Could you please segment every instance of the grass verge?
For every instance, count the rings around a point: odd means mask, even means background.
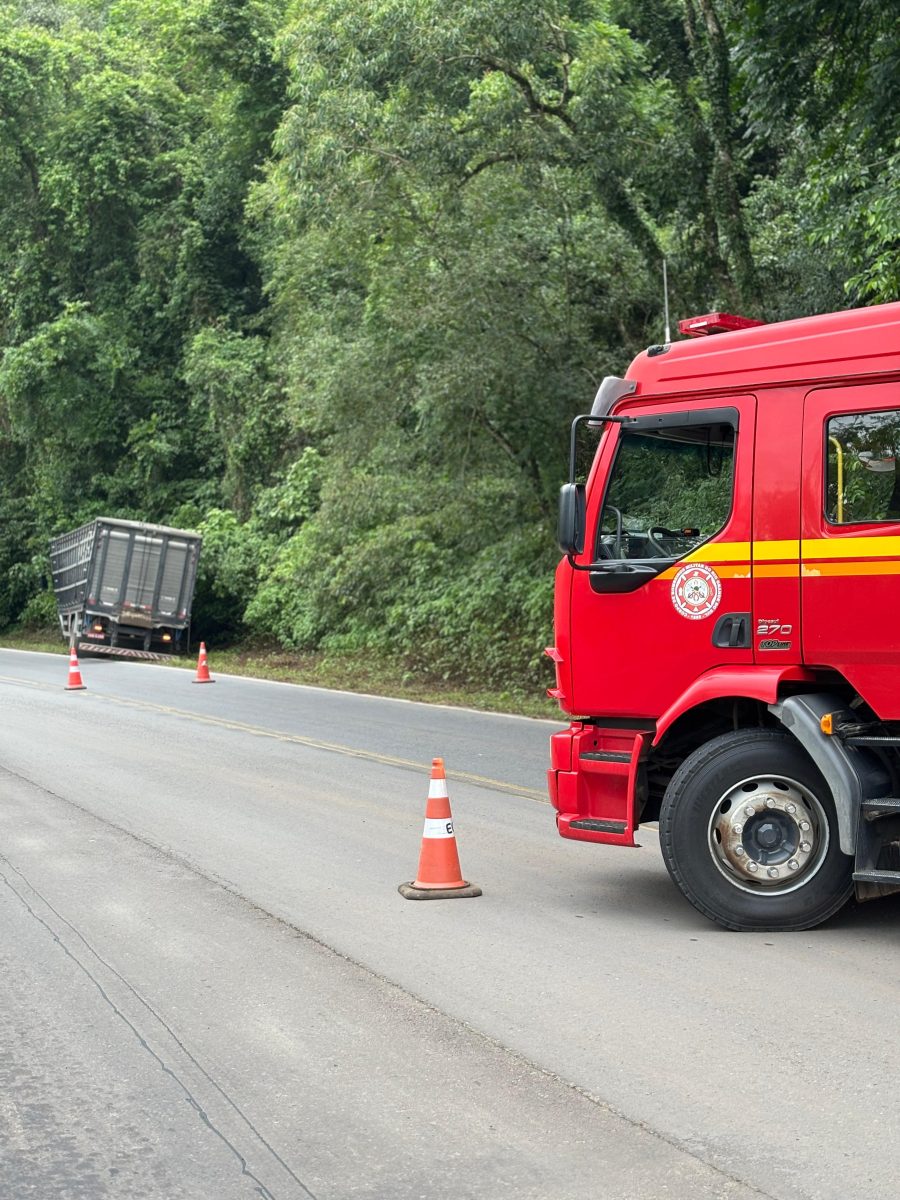
[[[271,646],[238,645],[210,648],[209,655],[211,671],[263,679],[400,698],[427,703],[437,703],[564,721],[556,704],[540,694],[512,689],[498,692],[425,677],[410,670],[403,662],[359,653],[332,654],[295,652]],[[0,633],[0,647],[65,654],[68,647],[51,631],[12,631]],[[172,663],[175,669],[196,669],[196,660],[192,657]]]

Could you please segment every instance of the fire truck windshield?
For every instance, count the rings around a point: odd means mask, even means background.
[[[715,535],[726,524],[732,505],[735,430],[730,424],[712,423],[707,425],[688,424],[638,432],[622,429],[603,504],[595,555],[599,559],[677,559]]]

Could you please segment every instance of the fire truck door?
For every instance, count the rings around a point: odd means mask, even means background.
[[[722,396],[703,403],[631,404],[616,411],[630,419],[607,432],[589,484],[585,550],[580,562],[593,568],[575,571],[572,589],[572,628],[579,631],[572,652],[573,708],[599,716],[653,719],[666,710],[703,672],[718,666],[753,662],[750,552],[756,398]]]
[[[803,658],[807,665],[838,670],[882,719],[900,719],[900,543],[900,476],[896,464],[900,453],[900,387],[895,382],[812,390],[805,399],[802,458],[801,590]]]

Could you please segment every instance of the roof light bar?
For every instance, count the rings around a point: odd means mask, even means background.
[[[688,318],[679,321],[679,332],[683,335],[689,337],[697,337],[740,330],[766,324],[760,320],[727,313],[714,312],[705,315]]]

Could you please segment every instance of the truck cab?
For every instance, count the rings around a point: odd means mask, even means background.
[[[552,739],[549,787],[560,833],[566,838],[632,846],[639,823],[658,820],[663,857],[672,877],[691,902],[714,921],[733,929],[802,929],[825,921],[854,893],[864,899],[900,887],[900,551],[900,303],[769,325],[718,313],[680,323],[687,340],[652,347],[636,358],[624,380],[606,379],[591,410],[573,423],[570,482],[562,488],[555,600],[555,697],[572,722]],[[597,445],[586,481],[576,479],[577,449],[592,437]]]

